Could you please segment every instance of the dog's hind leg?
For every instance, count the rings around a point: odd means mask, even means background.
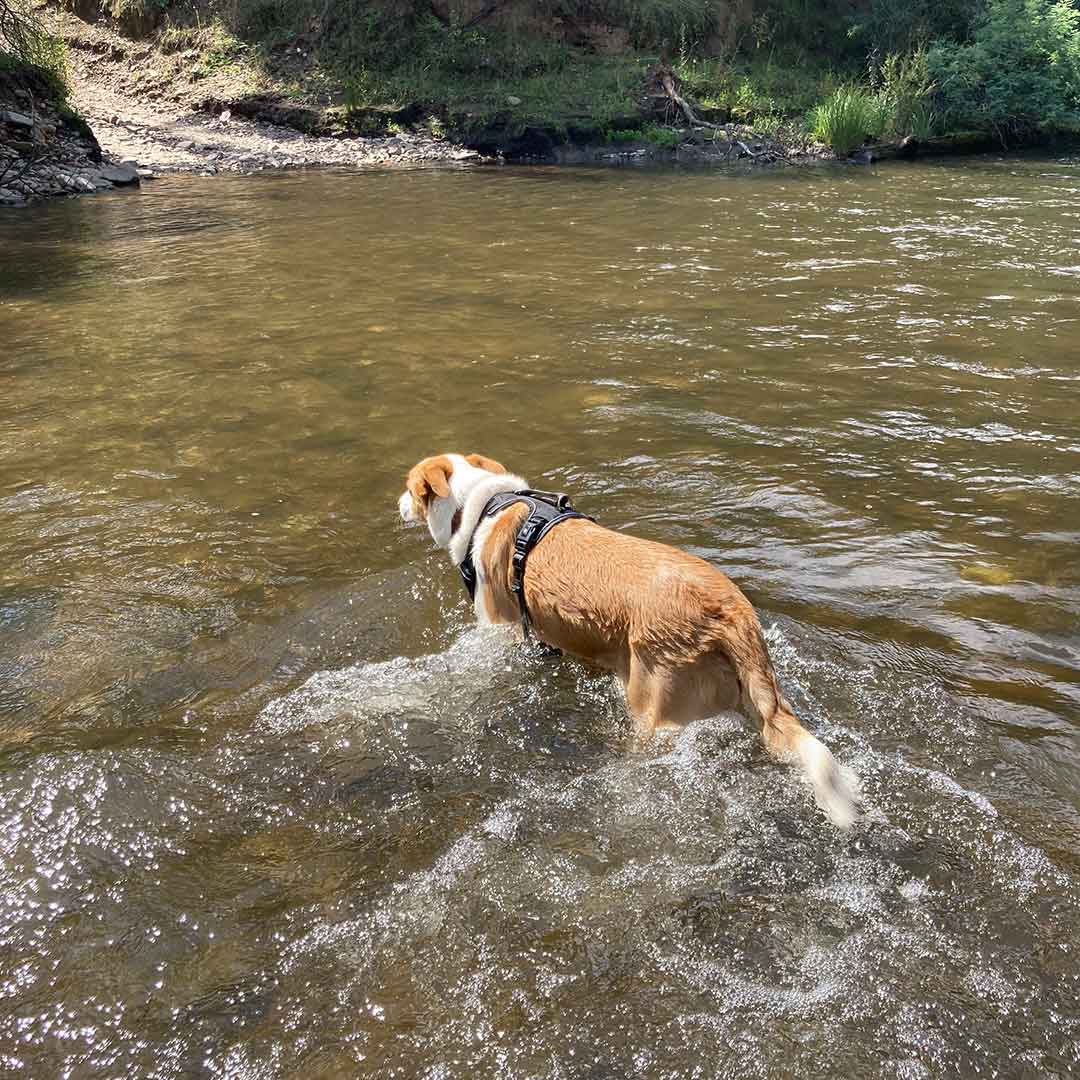
[[[624,681],[627,708],[634,723],[634,746],[639,749],[649,742],[656,729],[669,721],[668,713],[672,690],[670,673],[665,670],[649,666],[639,654],[631,654],[628,677]]]

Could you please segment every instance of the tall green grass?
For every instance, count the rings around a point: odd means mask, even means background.
[[[937,124],[937,117],[931,103],[934,87],[928,75],[925,51],[920,49],[908,54],[890,54],[879,64],[872,65],[869,74],[870,86],[855,84],[841,87],[810,113],[810,128],[814,137],[832,148],[838,157],[847,157],[869,138],[878,140],[901,139],[909,135],[923,141],[933,134]]]
[[[844,86],[835,91],[833,95],[813,110],[810,119],[810,130],[815,139],[829,146],[838,157],[847,157],[866,142],[867,137],[873,135],[882,122],[881,105],[879,98],[859,86]]]

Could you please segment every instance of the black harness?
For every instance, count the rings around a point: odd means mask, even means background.
[[[484,506],[476,527],[485,519],[518,502],[523,502],[529,506],[529,513],[516,534],[512,564],[513,573],[511,590],[518,600],[524,639],[527,643],[530,639],[530,621],[524,593],[524,573],[528,555],[550,530],[559,523],[574,518],[594,519],[573,509],[566,494],[527,489],[496,494]],[[473,560],[471,539],[469,549],[458,568],[471,599],[475,598],[477,574]]]

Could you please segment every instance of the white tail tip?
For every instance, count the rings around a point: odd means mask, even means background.
[[[813,788],[816,801],[832,822],[841,829],[847,829],[858,819],[859,815],[855,791],[829,749],[812,735],[806,734],[798,743],[796,755]]]

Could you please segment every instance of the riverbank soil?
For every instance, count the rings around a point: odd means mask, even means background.
[[[117,157],[133,159],[155,172],[188,171],[207,173],[293,167],[332,166],[409,165],[476,161],[478,153],[422,132],[407,132],[376,138],[359,136],[321,137],[320,131],[305,131],[285,109],[247,117],[223,104],[238,97],[257,95],[263,84],[250,69],[236,68],[221,71],[218,78],[202,80],[195,76],[193,56],[163,53],[153,42],[132,40],[104,21],[89,23],[69,13],[50,13],[49,27],[62,38],[68,49],[71,102],[94,130],[103,148]]]
[[[486,88],[486,97],[470,100],[468,78],[423,101],[358,88],[354,78],[329,74],[302,38],[290,38],[275,47],[244,42],[218,21],[192,26],[174,23],[174,13],[162,11],[145,21],[114,19],[84,3],[76,13],[49,8],[43,12],[50,28],[67,45],[72,101],[108,151],[158,171],[216,171],[309,166],[411,165],[502,158],[507,160],[612,163],[659,161],[773,163],[811,160],[828,155],[796,126],[773,118],[763,131],[741,122],[730,111],[691,104],[671,68],[654,57],[620,56],[617,65],[597,54],[566,70],[564,82],[523,79],[517,94]],[[616,69],[621,93],[613,95],[605,82]]]

